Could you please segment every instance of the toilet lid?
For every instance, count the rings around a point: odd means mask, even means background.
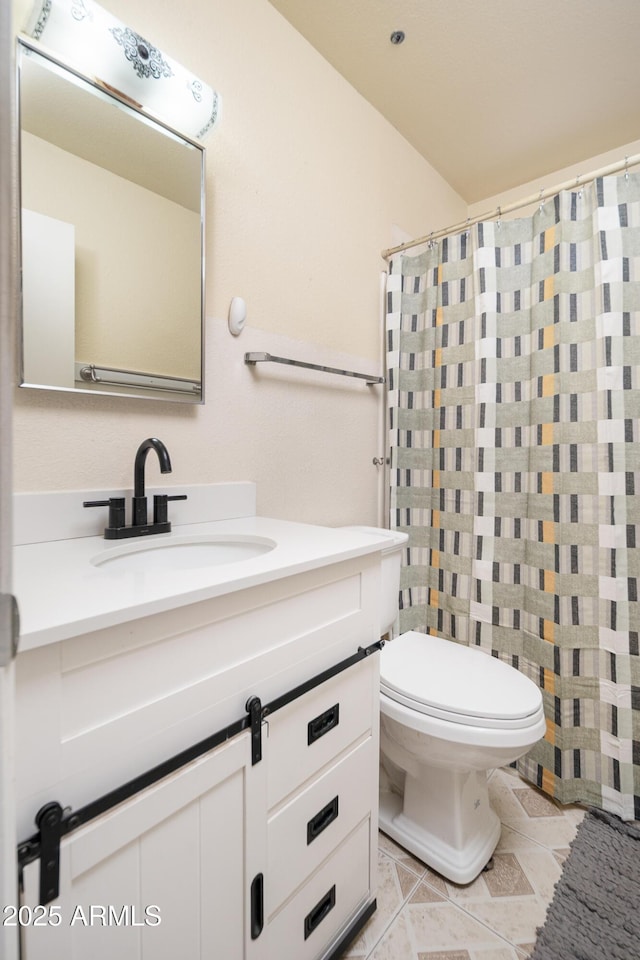
[[[422,713],[461,723],[484,726],[524,726],[534,714],[539,713],[542,701],[540,690],[531,680],[514,668],[478,649],[467,647],[440,637],[411,631],[387,643],[381,652],[381,693]]]

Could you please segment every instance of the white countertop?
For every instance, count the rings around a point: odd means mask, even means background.
[[[18,545],[14,550],[14,591],[19,604],[21,627],[19,652],[131,620],[262,584],[319,567],[379,551],[388,545],[388,538],[354,528],[331,528],[253,516],[198,523],[182,523],[170,533],[126,540],[109,541],[97,535]],[[276,542],[275,548],[254,558],[189,570],[127,572],[110,563],[100,568],[90,561],[102,552],[126,545],[150,544],[175,537],[222,535],[236,534],[266,538]]]

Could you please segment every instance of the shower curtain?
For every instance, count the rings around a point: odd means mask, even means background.
[[[519,765],[519,772],[561,802],[579,801],[606,809],[625,819],[640,818],[640,621],[638,602],[640,551],[640,174],[603,178],[547,201],[529,218],[481,223],[429,246],[417,256],[399,255],[390,262],[387,290],[387,330],[391,467],[391,525],[410,534],[401,581],[401,629],[437,633],[456,642],[479,646],[525,673],[541,687],[547,720],[547,735]]]

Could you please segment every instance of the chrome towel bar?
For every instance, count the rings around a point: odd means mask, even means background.
[[[244,360],[246,364],[251,365],[261,362],[272,362],[295,366],[343,376],[361,379],[365,380],[368,386],[376,384],[381,384],[385,383],[385,378],[321,365],[276,356],[263,352],[250,352],[245,353]]]
[[[193,380],[165,375],[158,375],[137,371],[133,371],[93,364],[80,365],[78,373],[81,380],[87,383],[124,386],[128,386],[153,390],[195,394],[199,393],[201,389],[201,382]]]

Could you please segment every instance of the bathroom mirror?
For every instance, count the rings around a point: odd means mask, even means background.
[[[21,386],[198,403],[203,402],[203,308],[204,148],[129,105],[121,95],[78,74],[22,38],[17,49],[20,135],[22,318]]]

